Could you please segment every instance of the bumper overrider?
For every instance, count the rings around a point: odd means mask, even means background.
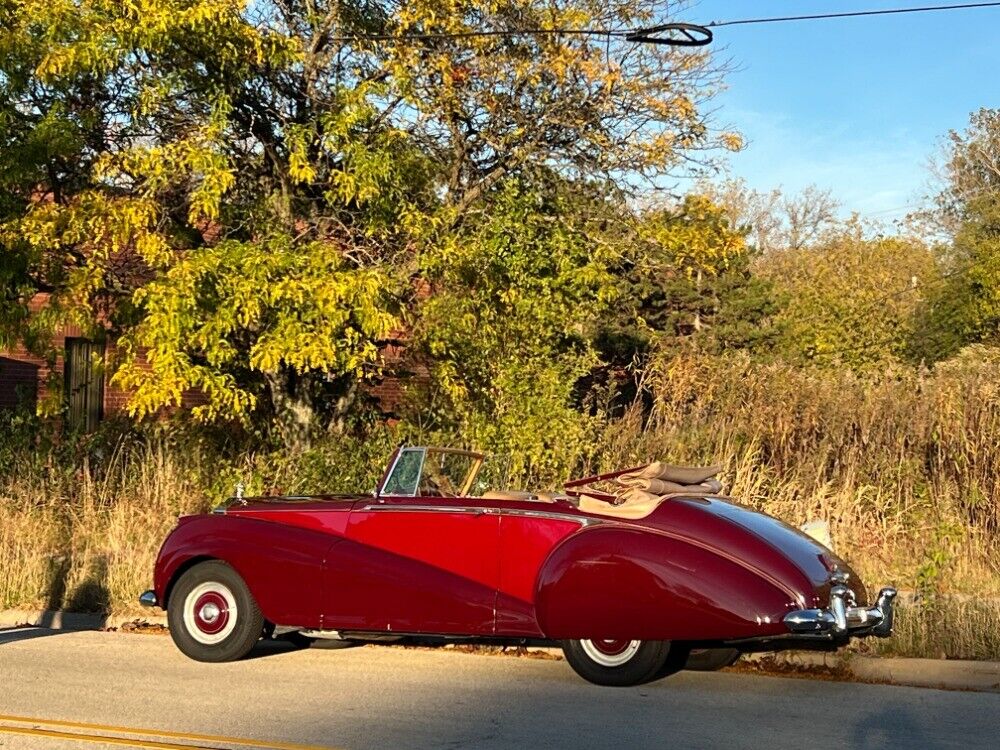
[[[893,626],[894,604],[897,592],[893,587],[882,588],[874,605],[870,607],[856,606],[854,593],[846,584],[846,576],[835,579],[830,591],[829,605],[825,608],[797,610],[788,613],[782,620],[795,638],[834,641],[844,640],[854,637],[875,637],[886,638],[891,635]]]

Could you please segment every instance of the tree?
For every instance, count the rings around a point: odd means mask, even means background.
[[[810,185],[797,194],[788,194],[779,187],[766,192],[751,189],[743,179],[728,179],[718,183],[702,183],[698,188],[724,209],[731,225],[746,232],[748,242],[762,254],[784,249],[799,249],[817,244],[838,231],[842,223],[838,216],[840,205],[829,191]]]
[[[606,359],[624,368],[637,356],[640,363],[655,348],[690,346],[713,352],[734,348],[755,350],[766,346],[776,334],[769,322],[777,312],[777,301],[768,283],[750,271],[755,252],[745,242],[745,230],[732,226],[727,209],[703,194],[690,194],[679,204],[652,209],[635,218],[633,249],[617,268],[620,277],[617,312],[601,335],[602,346]]]
[[[593,240],[601,225],[591,211],[579,211],[581,200],[573,185],[550,175],[547,181],[507,178],[493,187],[489,215],[468,222],[461,237],[423,256],[423,272],[433,291],[418,310],[414,345],[429,365],[430,379],[409,419],[424,429],[454,431],[475,445],[507,455],[510,463],[503,467],[509,477],[546,483],[560,480],[588,439],[587,418],[580,414],[576,397],[578,383],[598,362],[591,343],[595,329],[616,292],[608,267],[609,247]]]
[[[708,54],[556,34],[504,37],[434,36],[483,29],[628,26],[665,20],[675,7],[659,0],[461,0],[414,2],[244,0],[2,0],[0,80],[6,98],[0,118],[0,176],[11,197],[2,204],[2,273],[9,282],[0,319],[5,336],[42,349],[54,326],[70,320],[123,338],[123,360],[115,365],[114,381],[135,390],[131,410],[138,417],[177,402],[182,389],[199,387],[209,399],[197,415],[206,419],[278,417],[288,435],[299,439],[318,427],[343,427],[361,376],[377,368],[380,340],[408,303],[409,277],[422,267],[421,254],[452,246],[464,223],[488,216],[496,187],[508,178],[529,179],[542,165],[573,181],[602,179],[623,193],[687,167],[716,145],[739,147],[737,137],[712,131],[699,107],[719,80]],[[27,301],[42,289],[53,295],[44,315],[28,315]]]
[[[855,368],[864,368],[907,357],[916,327],[916,316],[925,294],[937,284],[940,272],[932,251],[918,240],[899,237],[867,238],[860,224],[848,222],[839,235],[818,246],[772,253],[762,262],[760,271],[787,300],[777,323],[781,328],[780,351],[790,360],[833,366],[842,364]]]
[[[941,252],[945,278],[933,290],[921,312],[920,327],[914,346],[914,355],[931,362],[948,357],[964,346],[977,343],[1000,344],[1000,110],[982,109],[971,116],[969,126],[964,133],[950,132],[949,148],[943,171],[945,183],[936,200],[936,217],[940,226],[950,233],[950,241]]]

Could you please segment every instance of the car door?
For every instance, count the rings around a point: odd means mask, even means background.
[[[499,547],[500,563],[500,578],[497,605],[497,634],[504,636],[542,636],[537,623],[534,603],[538,576],[542,565],[557,545],[570,535],[580,530],[587,520],[576,513],[563,511],[559,506],[536,503],[507,504],[501,514]]]
[[[491,635],[494,631],[498,579],[499,511],[488,502],[451,498],[406,497],[390,496],[357,503],[349,519],[345,543],[333,546],[328,563],[329,614],[324,620],[324,627],[408,633]]]

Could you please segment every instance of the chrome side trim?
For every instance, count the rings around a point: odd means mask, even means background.
[[[506,515],[542,518],[552,520],[575,522],[580,523],[583,527],[604,523],[603,520],[588,517],[562,513],[555,511],[549,511],[522,509],[502,509],[501,514]]]
[[[500,512],[498,508],[485,507],[463,506],[421,505],[398,505],[374,504],[370,503],[359,509],[363,511],[402,512],[429,512],[452,513],[483,515],[494,515]]]
[[[523,509],[504,509],[493,507],[427,505],[393,505],[369,503],[361,508],[360,511],[428,512],[453,513],[459,513],[479,515],[498,515],[529,517],[553,520],[575,522],[583,526],[595,525],[605,522],[598,519],[550,511]]]

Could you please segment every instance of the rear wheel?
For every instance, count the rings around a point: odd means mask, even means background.
[[[208,561],[195,566],[184,573],[173,588],[168,605],[168,624],[173,641],[184,654],[195,660],[205,662],[223,662],[237,660],[247,655],[264,631],[264,619],[246,584],[233,568],[221,561]]]
[[[645,683],[656,677],[666,663],[670,652],[670,641],[647,641],[618,639],[564,640],[561,645],[566,659],[576,673],[592,683],[604,686],[625,687]]]
[[[720,648],[716,649],[695,649],[690,652],[684,665],[684,669],[695,671],[716,671],[732,665],[740,658],[741,654],[740,650],[729,648]]]

